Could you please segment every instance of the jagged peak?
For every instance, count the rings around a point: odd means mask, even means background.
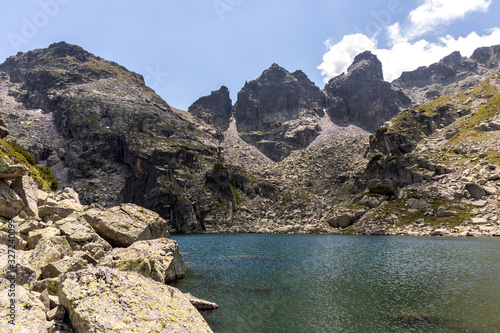
[[[376,55],[375,55],[369,51],[365,51],[357,55],[354,60],[352,64],[348,69],[347,75],[366,74],[369,72],[370,76],[366,78],[370,81],[378,80],[382,81],[383,77],[382,64]]]

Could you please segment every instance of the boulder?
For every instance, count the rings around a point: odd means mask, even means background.
[[[51,238],[56,237],[61,235],[61,231],[59,229],[52,227],[47,227],[49,228],[40,229],[32,231],[28,233],[28,249],[34,249],[39,241],[43,238]]]
[[[57,202],[56,205],[50,205],[47,203],[46,205],[39,207],[39,216],[44,219],[52,216],[56,215],[62,218],[65,218],[72,214],[76,212],[80,212],[83,210],[83,206],[80,203],[70,199],[66,199]]]
[[[66,257],[58,261],[53,262],[41,267],[41,279],[50,279],[58,277],[65,273],[73,271],[77,271],[88,267],[88,263],[82,258],[78,257]]]
[[[168,226],[167,222],[156,213],[149,210],[133,204],[123,204],[119,206],[104,210],[96,208],[92,208],[88,210],[82,215],[97,233],[114,247],[128,247],[137,241],[157,239],[165,237],[169,237]]]
[[[21,212],[25,205],[23,201],[15,191],[10,188],[4,180],[0,179],[0,216],[10,219],[14,218],[16,216]]]
[[[5,159],[2,157],[0,157],[0,179],[7,180],[13,180],[24,176],[28,174],[28,170],[26,166],[18,164],[13,164],[9,161]]]
[[[185,293],[184,295],[186,296],[194,307],[200,311],[212,311],[218,309],[219,307],[217,304],[203,299],[200,299],[191,295],[190,293]]]
[[[17,179],[12,182],[11,187],[20,197],[24,201],[24,206],[23,211],[29,216],[34,217],[38,217],[38,207],[37,203],[38,195],[38,186],[32,178],[28,176],[24,176]]]
[[[67,256],[72,256],[72,250],[65,236],[58,236],[50,238],[43,238],[38,242],[29,259],[33,266],[38,272],[42,267],[50,263],[55,262]]]
[[[154,281],[134,272],[123,272],[104,267],[98,267],[65,274],[62,278],[58,296],[62,305],[68,311],[71,322],[76,332],[136,332],[174,332],[181,333],[212,332],[200,314],[183,294],[178,289]]]
[[[26,252],[22,251],[17,251],[16,258],[16,284],[21,285],[33,285],[39,276],[32,265]],[[8,247],[5,245],[0,245],[0,278],[6,278],[8,277],[12,267],[8,266]]]
[[[452,210],[448,210],[444,207],[439,207],[437,210],[437,214],[436,212],[437,217],[450,217],[457,216],[458,214],[457,212]]]
[[[365,212],[366,211],[357,211],[355,212],[343,212],[334,214],[333,216],[327,219],[327,221],[332,227],[337,228],[345,228],[351,225],[357,221]]]
[[[423,199],[413,198],[409,198],[407,202],[408,205],[413,209],[421,210],[425,210],[431,207],[431,206],[428,202]]]
[[[55,226],[66,236],[73,251],[83,251],[87,252],[92,256],[96,258],[101,258],[108,252],[112,250],[112,246],[98,235],[94,230],[87,222],[84,218],[78,215],[71,215],[66,218],[55,222]]]
[[[10,282],[4,279],[0,279],[0,315],[2,319],[0,322],[0,332],[47,332],[50,323],[46,320],[45,306],[37,297],[30,293],[23,287],[19,285],[16,286],[15,298],[18,305],[16,308],[15,313],[14,326],[9,323],[11,311],[8,307],[9,307],[11,299],[9,296],[9,290]]]
[[[469,183],[465,185],[465,189],[470,193],[471,197],[477,200],[481,199],[482,198],[486,195],[486,191],[479,185],[474,183]]]
[[[380,203],[380,202],[377,198],[369,196],[365,196],[359,201],[359,205],[365,206],[370,208],[374,208],[378,206]]]
[[[134,271],[144,276],[151,278],[156,281],[164,283],[184,277],[186,269],[183,258],[179,251],[176,241],[165,238],[161,239],[137,242],[126,248],[119,248],[115,249],[99,262],[102,266],[106,266],[124,271]]]

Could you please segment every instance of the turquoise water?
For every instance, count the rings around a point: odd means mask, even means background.
[[[303,235],[175,235],[187,264],[187,277],[174,285],[181,290],[218,303],[221,309],[204,315],[214,332],[466,332],[500,332],[500,239],[478,239]]]

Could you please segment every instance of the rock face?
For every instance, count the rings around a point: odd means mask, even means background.
[[[293,74],[274,63],[270,68],[263,72],[259,78],[246,84],[238,94],[238,100],[235,106],[235,115],[237,128],[241,136],[245,141],[254,145],[267,156],[274,160],[279,161],[289,155],[293,150],[306,147],[318,136],[320,129],[317,123],[317,116],[323,114],[323,108],[325,97],[321,90],[311,82],[303,72],[297,70]]]
[[[222,86],[218,91],[214,91],[208,96],[202,97],[199,99],[189,107],[188,112],[189,112],[198,117],[208,124],[212,125],[221,131],[225,131],[229,126],[230,120],[232,113],[232,102],[230,98],[228,87]]]
[[[136,203],[156,211],[166,218],[171,224],[186,232],[202,228],[195,208],[205,203],[197,203],[197,196],[205,191],[209,197],[210,192],[204,186],[205,173],[217,160],[217,139],[215,130],[187,113],[172,108],[144,84],[143,78],[114,63],[95,56],[76,46],[65,43],[56,43],[47,48],[19,54],[6,60],[0,67],[0,96],[5,102],[0,105],[0,113],[9,127],[11,138],[16,140],[42,164],[51,166],[62,186],[75,187],[83,204],[97,203],[107,206],[112,206],[124,201]],[[26,117],[29,123],[17,120]],[[3,171],[0,165],[0,178]]]
[[[60,303],[68,310],[71,321],[76,332],[89,332],[93,330],[111,332],[133,331],[178,332],[212,332],[199,313],[184,295],[177,289],[153,281],[133,272],[122,272],[103,267],[98,267],[67,274],[63,277],[59,295]]]
[[[476,49],[470,58],[463,57],[459,52],[454,52],[444,58],[440,61],[427,67],[423,66],[413,71],[407,72],[403,72],[399,78],[391,83],[394,88],[403,91],[417,104],[423,103],[431,99],[444,95],[452,95],[466,89],[477,85],[492,73],[500,65],[500,45],[489,47],[484,47]]]
[[[331,79],[325,87],[325,93],[333,98],[339,97],[344,101],[345,106],[337,100],[333,99],[334,103],[329,107],[328,112],[333,121],[354,124],[373,133],[380,125],[394,116],[403,108],[410,106],[411,102],[403,93],[393,90],[390,84],[383,80],[382,65],[378,58],[370,52],[367,51],[356,56],[353,63],[348,69],[347,73]]]

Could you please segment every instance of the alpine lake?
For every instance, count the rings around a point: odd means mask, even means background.
[[[458,332],[485,333],[500,332],[500,240],[493,238],[452,238],[316,235],[268,235],[242,234],[238,235],[173,235],[172,238],[178,242],[187,266],[186,278],[172,284],[184,292],[215,302],[221,307],[217,311],[202,313],[215,333],[232,332],[417,332]]]

